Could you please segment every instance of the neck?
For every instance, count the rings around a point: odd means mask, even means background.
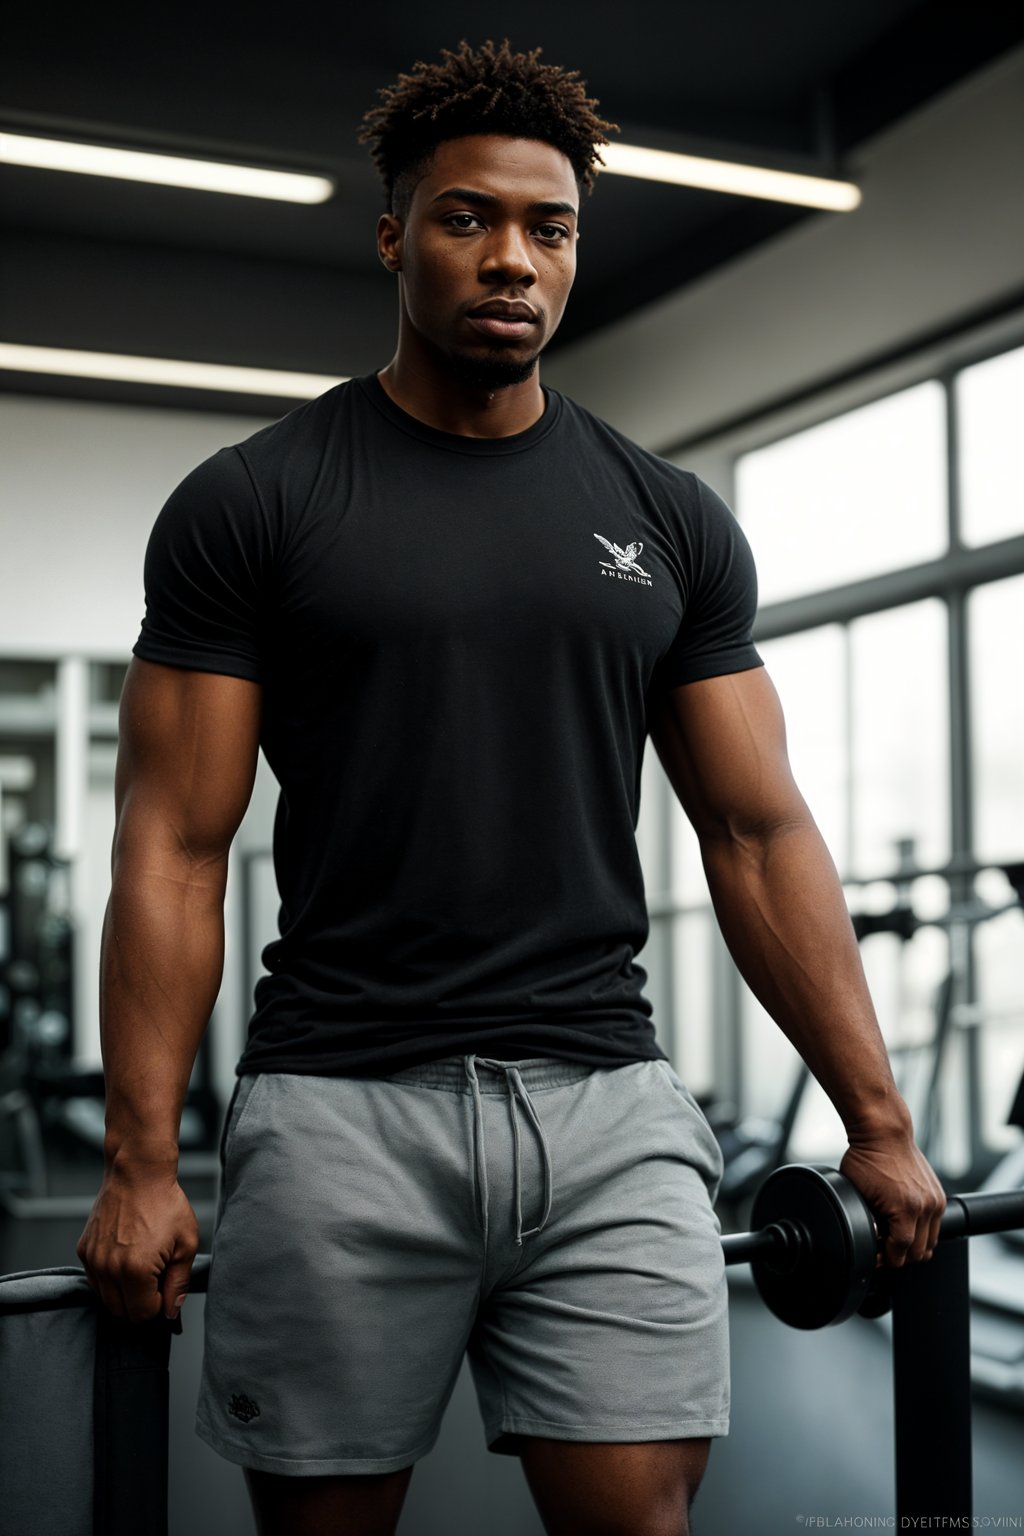
[[[402,410],[429,426],[457,435],[486,438],[509,436],[526,430],[544,415],[545,403],[537,366],[523,383],[497,389],[484,389],[470,386],[448,365],[440,360],[412,357],[400,342],[396,356],[377,376],[386,393]]]

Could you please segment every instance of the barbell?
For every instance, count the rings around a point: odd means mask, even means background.
[[[722,1244],[726,1265],[750,1262],[757,1291],[771,1312],[782,1321],[800,1330],[841,1324],[856,1313],[876,1318],[891,1308],[891,1270],[878,1262],[884,1235],[868,1204],[853,1183],[830,1166],[790,1164],[774,1171],[759,1189],[750,1214],[755,1230],[723,1236]],[[938,1241],[1024,1227],[1024,1189],[948,1196]]]

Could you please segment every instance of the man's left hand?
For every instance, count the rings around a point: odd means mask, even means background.
[[[853,1183],[870,1206],[881,1230],[881,1262],[897,1267],[929,1259],[934,1251],[946,1202],[944,1191],[932,1168],[908,1133],[856,1134],[840,1164],[839,1171]]]

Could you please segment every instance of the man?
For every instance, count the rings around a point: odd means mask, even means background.
[[[176,1179],[178,1120],[193,1061],[220,982],[227,850],[248,801],[260,743],[282,786],[274,837],[282,936],[270,946],[222,1143],[224,1175],[210,1277],[198,1433],[245,1472],[261,1533],[393,1532],[415,1460],[429,1450],[467,1348],[491,1449],[519,1455],[548,1531],[562,1536],[680,1536],[714,1437],[729,1426],[726,1291],[714,1202],[722,1159],[703,1115],[657,1045],[636,956],[648,931],[634,833],[647,733],[698,833],[719,922],[745,976],[831,1096],[850,1138],[841,1167],[886,1220],[889,1263],[930,1257],[944,1201],[890,1074],[835,870],[789,772],[779,702],[750,641],[756,589],[748,547],[729,511],[707,485],[645,452],[538,380],[537,358],[559,323],[575,272],[578,211],[608,129],[575,75],[490,44],[446,54],[384,91],[365,128],[389,195],[377,247],[399,287],[399,347],[387,368],[329,392],[194,470],[161,512],[146,557],[147,615],[123,694],[113,881],[103,952],[103,1044],[108,1090],[105,1180],[77,1251],[105,1303],[119,1316],[177,1315],[199,1239],[194,1214]]]

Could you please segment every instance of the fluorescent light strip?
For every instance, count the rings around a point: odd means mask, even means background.
[[[347,379],[340,377],[147,357],[142,357],[0,343],[0,369],[65,376],[172,386],[280,398],[312,399]]]
[[[330,178],[67,141],[0,132],[0,163],[176,186],[240,196],[314,204],[328,200],[336,190]],[[848,211],[860,205],[861,193],[853,183],[624,144],[610,144],[600,151],[608,173],[836,211]]]
[[[605,170],[609,173],[835,211],[850,211],[861,203],[861,191],[853,183],[652,149],[616,143],[599,147]]]
[[[333,195],[334,183],[326,177],[108,147],[98,145],[0,132],[0,163],[153,183],[250,197],[310,204],[322,203]]]

